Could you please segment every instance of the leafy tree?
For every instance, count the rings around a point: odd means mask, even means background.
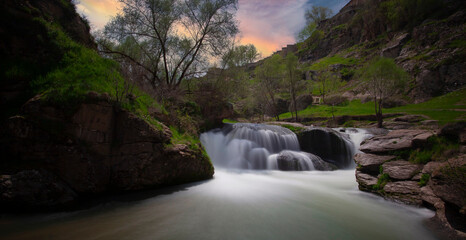
[[[125,59],[134,63],[145,71],[143,80],[149,82],[154,89],[158,87],[177,88],[183,80],[194,77],[203,69],[210,58],[221,56],[238,31],[234,15],[237,8],[237,0],[119,0],[123,6],[122,13],[118,15],[109,22],[98,39],[101,51],[118,59]]]
[[[288,83],[288,86],[291,98],[293,111],[292,111],[291,112],[293,117],[293,112],[294,112],[295,117],[295,121],[298,121],[298,113],[296,99],[298,83],[300,80],[300,76],[298,68],[298,57],[292,53],[290,53],[286,56],[285,60],[286,78],[286,79]]]
[[[378,122],[378,127],[381,128],[383,124],[383,120],[382,109],[383,101],[387,98],[397,93],[398,91],[403,90],[406,84],[408,77],[407,73],[401,68],[396,65],[393,59],[385,58],[378,58],[373,61],[367,66],[366,66],[362,75],[363,79],[367,82],[368,91],[374,100],[376,117]]]
[[[333,72],[327,67],[327,68],[320,70],[317,75],[318,85],[318,89],[324,103],[326,103],[325,96],[334,91],[340,87],[342,82],[340,78]]]
[[[235,46],[226,53],[222,58],[222,63],[223,65],[229,67],[227,68],[239,67],[244,66],[257,60],[261,55],[253,44],[247,44],[249,45],[245,45]]]
[[[305,18],[308,24],[310,23],[314,23],[319,24],[319,22],[328,18],[333,14],[332,10],[326,7],[318,6],[312,6],[312,8],[311,9],[307,9],[305,13]]]
[[[260,102],[262,106],[266,108],[279,121],[279,113],[277,104],[276,93],[279,91],[283,77],[282,58],[280,55],[276,54],[265,60],[263,64],[255,69],[255,73],[258,86],[257,91],[256,97],[260,98]]]
[[[311,22],[302,29],[298,34],[298,40],[299,42],[303,42],[307,39],[312,36],[316,29],[317,25],[316,23],[312,22]]]
[[[326,19],[330,17],[332,13],[331,9],[325,7],[319,6],[312,6],[312,8],[311,9],[307,9],[305,13],[306,25],[298,34],[298,41],[302,42],[304,41],[315,34],[315,31],[318,25],[321,21]]]

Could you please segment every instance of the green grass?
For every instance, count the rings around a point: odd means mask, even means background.
[[[326,69],[330,66],[336,64],[350,65],[354,65],[357,64],[357,60],[353,58],[346,58],[342,57],[339,55],[333,55],[333,56],[320,59],[319,61],[313,64],[309,67],[309,70],[318,71],[324,70]]]
[[[395,113],[416,114],[425,115],[434,120],[438,120],[440,124],[462,120],[466,119],[466,88],[438,97],[436,97],[426,102],[417,104],[411,104],[399,107],[387,109],[383,109],[383,113]],[[345,106],[334,106],[335,113],[334,111],[335,116],[352,115],[373,115],[375,112],[373,102],[369,102],[363,103],[359,100],[354,100]],[[312,105],[305,109],[298,112],[298,116],[302,118],[305,117],[331,117],[332,107],[327,105]],[[291,113],[288,112],[280,115],[281,119],[291,118]]]

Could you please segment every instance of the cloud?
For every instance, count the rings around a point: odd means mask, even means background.
[[[86,16],[90,21],[93,27],[93,28],[100,29],[104,27],[106,23],[120,11],[120,3],[115,0],[80,0],[77,6],[78,11]]]
[[[240,44],[254,44],[261,53],[265,57],[280,49],[288,44],[292,44],[296,42],[295,37],[305,24],[304,13],[305,9],[313,5],[329,7],[336,13],[350,0],[239,0],[237,19],[239,20],[240,39]],[[102,29],[108,21],[120,11],[120,3],[116,0],[81,0],[77,6],[79,12],[87,16],[91,23],[94,29]]]
[[[306,4],[306,0],[271,0],[267,1],[257,0],[239,0],[239,6],[237,14],[237,18],[240,22],[239,26],[241,33],[241,44],[253,43],[262,52],[263,56],[267,56],[287,45],[295,42],[295,35],[304,25],[304,10],[303,6]]]

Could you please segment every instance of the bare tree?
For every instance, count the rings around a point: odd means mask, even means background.
[[[202,71],[209,58],[221,56],[225,48],[238,31],[236,21],[234,17],[237,7],[237,0],[119,0],[123,6],[122,13],[113,18],[111,22],[106,25],[104,31],[98,39],[100,49],[103,53],[122,58],[132,62],[143,69],[147,74],[143,75],[145,80],[149,82],[154,88],[165,86],[170,89],[176,89],[183,80],[194,77]]]

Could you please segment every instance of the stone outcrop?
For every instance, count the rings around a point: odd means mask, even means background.
[[[367,140],[361,147],[362,153],[356,154],[354,158],[357,165],[356,178],[360,190],[374,193],[395,201],[412,205],[428,207],[436,211],[435,217],[431,219],[431,227],[447,239],[459,239],[466,238],[466,199],[466,188],[464,184],[466,180],[466,153],[461,153],[445,161],[432,161],[425,164],[416,164],[403,159],[402,155],[393,155],[399,153],[431,146],[426,146],[428,138],[435,135],[432,131],[422,130],[395,130],[385,135],[379,135]],[[459,136],[465,131],[465,126],[461,123],[445,126],[439,134],[462,143]]]
[[[201,180],[211,178],[213,174],[213,167],[199,144],[178,144],[172,141],[170,130],[160,122],[150,123],[132,113],[117,106],[106,99],[105,94],[90,93],[87,101],[78,105],[76,111],[70,114],[58,107],[51,106],[43,102],[38,96],[24,105],[20,116],[11,117],[2,129],[1,148],[4,157],[0,162],[2,179],[13,179],[12,184],[7,190],[9,197],[0,196],[0,201],[3,207],[8,207],[8,203],[16,202],[15,196],[20,196],[23,190],[18,183],[32,182],[36,179],[44,179],[41,187],[45,188],[50,185],[63,186],[63,188],[50,188],[55,193],[62,191],[64,196],[73,196],[71,202],[81,196],[123,191],[146,189]],[[58,200],[38,200],[46,205],[60,207],[66,203]],[[26,168],[41,174],[21,174]],[[48,194],[60,200],[59,194]]]

